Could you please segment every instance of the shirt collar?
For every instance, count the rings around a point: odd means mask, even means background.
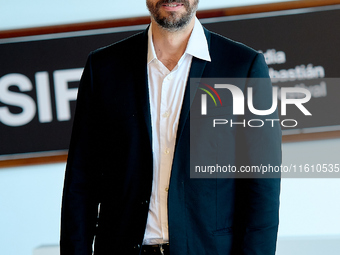
[[[152,36],[152,22],[149,27],[148,34],[148,58],[147,63],[149,64],[152,60],[157,59],[157,58],[154,47]]]
[[[189,39],[187,47],[185,52],[197,58],[199,58],[203,60],[211,62],[208,45],[204,31],[202,26],[196,16],[195,18],[195,24],[193,30]]]
[[[196,16],[195,18],[195,22],[194,27],[191,34],[184,54],[186,53],[203,60],[211,62],[208,45],[204,31],[202,26]],[[151,23],[148,32],[148,58],[147,63],[149,64],[152,60],[157,59],[152,38],[152,25]]]

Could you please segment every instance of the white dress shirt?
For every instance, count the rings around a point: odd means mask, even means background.
[[[173,70],[169,71],[157,58],[152,39],[152,26],[150,25],[148,33],[148,67],[147,65],[152,131],[153,165],[153,173],[152,192],[150,200],[149,211],[143,244],[157,244],[169,242],[168,231],[168,212],[167,208],[168,190],[174,153],[177,130],[183,99],[192,59],[193,56],[211,62],[207,43],[203,28],[197,18],[195,18],[195,24],[184,53]]]

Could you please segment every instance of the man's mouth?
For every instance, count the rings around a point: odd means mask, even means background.
[[[163,6],[171,7],[175,7],[183,5],[184,4],[175,4],[171,3],[173,4],[163,4]]]
[[[171,10],[173,11],[178,9],[183,6],[185,5],[181,3],[178,3],[174,2],[176,3],[171,3],[163,4],[162,6],[166,9]]]

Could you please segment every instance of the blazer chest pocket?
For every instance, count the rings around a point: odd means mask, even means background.
[[[233,229],[232,227],[228,227],[228,228],[219,229],[212,232],[212,233],[214,236],[218,236],[229,235],[233,233]]]

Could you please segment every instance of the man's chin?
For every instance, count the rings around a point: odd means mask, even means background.
[[[187,14],[186,13],[185,11],[168,11],[162,10],[161,15],[161,19],[167,19],[175,21],[181,20],[180,19]]]

